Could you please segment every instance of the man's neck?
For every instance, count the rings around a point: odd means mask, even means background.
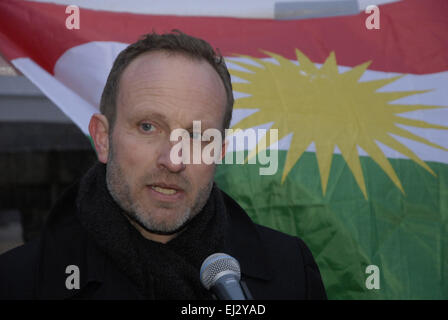
[[[131,219],[126,215],[127,218],[130,222],[140,233],[143,237],[149,240],[165,244],[174,238],[179,234],[177,233],[168,235],[164,235],[152,233],[146,230],[137,223]]]

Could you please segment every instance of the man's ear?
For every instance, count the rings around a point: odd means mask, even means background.
[[[91,118],[89,125],[89,132],[91,137],[92,137],[97,155],[99,161],[103,163],[107,163],[109,150],[109,124],[107,118],[102,114],[95,113]]]

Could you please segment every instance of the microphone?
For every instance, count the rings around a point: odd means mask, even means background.
[[[244,300],[251,299],[251,296],[246,286],[243,287],[247,292],[243,292],[240,282],[241,277],[240,266],[237,260],[231,256],[224,253],[216,253],[207,257],[202,264],[200,271],[200,277],[202,285],[208,290],[211,290],[219,300]]]

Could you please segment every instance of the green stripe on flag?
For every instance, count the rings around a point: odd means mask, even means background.
[[[368,199],[365,199],[352,174],[341,155],[334,154],[326,193],[323,197],[315,152],[305,152],[282,184],[280,182],[287,151],[279,151],[279,170],[275,176],[259,176],[259,165],[219,165],[216,174],[216,180],[219,186],[236,200],[256,222],[301,238],[308,244],[319,266],[330,299],[448,299],[448,240],[446,236],[448,229],[448,165],[434,162],[426,162],[437,175],[432,175],[413,161],[405,159],[389,159],[403,186],[405,194],[400,191],[377,164],[369,157],[360,157],[367,188]],[[365,272],[367,265],[378,265],[380,272],[380,289],[367,289],[365,283],[368,276]]]

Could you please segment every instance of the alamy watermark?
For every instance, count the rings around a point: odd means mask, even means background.
[[[201,132],[201,121],[193,121],[193,133],[181,128],[171,131],[170,138],[170,142],[177,142],[172,148],[170,152],[170,160],[176,164],[213,164],[211,163],[220,164],[256,164],[258,158],[258,163],[263,166],[259,168],[259,175],[273,175],[277,172],[278,166],[278,129],[255,129],[251,128],[244,131],[229,129],[225,129],[224,135],[227,139],[226,150],[232,150],[235,145],[245,145],[245,141],[250,146],[256,146],[254,157],[249,157],[246,162],[244,151],[236,153],[236,161],[234,162],[233,154],[230,156],[222,156],[223,136],[221,131],[212,127]],[[268,136],[271,144],[267,145]],[[202,142],[208,142],[204,147]]]
[[[65,285],[68,290],[79,289],[80,289],[80,271],[78,266],[74,265],[68,265],[65,270],[65,273],[69,275],[66,279],[65,284]]]
[[[368,265],[366,268],[365,273],[369,275],[365,280],[365,284],[366,288],[370,290],[375,289],[377,290],[380,289],[380,270],[378,266],[376,265]]]
[[[379,30],[380,28],[380,9],[375,5],[370,5],[366,7],[365,12],[367,14],[371,14],[366,18],[365,23],[365,25],[368,30],[370,30],[374,29]]]
[[[66,18],[65,23],[65,25],[67,29],[71,30],[76,29],[74,30],[79,30],[80,28],[80,14],[79,7],[75,5],[70,5],[66,7],[65,13],[70,15]]]

